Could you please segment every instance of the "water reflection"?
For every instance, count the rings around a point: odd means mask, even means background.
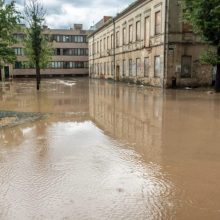
[[[218,184],[220,164],[219,160],[220,154],[218,140],[220,125],[220,100],[218,96],[199,92],[171,91],[164,92],[159,89],[149,89],[122,84],[118,84],[97,80],[78,80],[42,80],[42,90],[37,93],[35,89],[35,82],[31,80],[14,82],[4,86],[0,84],[1,96],[0,109],[13,110],[28,112],[44,112],[51,113],[48,118],[0,131],[0,219],[127,219],[214,219],[220,219],[219,205],[220,197]]]
[[[133,146],[143,155],[145,155],[149,160],[152,159],[158,163],[161,159],[161,143],[163,111],[163,94],[161,90],[156,89],[143,92],[141,89],[137,89],[134,87],[130,87],[122,85],[108,83],[97,81],[91,81],[90,84],[89,98],[90,104],[90,116],[100,128],[116,139]]]

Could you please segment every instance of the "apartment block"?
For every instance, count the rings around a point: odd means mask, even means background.
[[[95,29],[89,36],[89,70],[91,78],[96,78],[113,79],[119,81],[133,82],[157,87],[192,86],[211,85],[212,81],[212,67],[209,65],[204,65],[200,63],[200,56],[208,47],[201,39],[198,35],[194,34],[190,25],[184,23],[181,18],[182,14],[181,6],[178,0],[137,0],[114,18],[107,19],[102,26]]]
[[[74,24],[73,28],[67,29],[51,29],[45,26],[43,32],[48,38],[54,50],[54,55],[53,53],[52,59],[49,63],[46,69],[41,69],[41,74],[43,77],[52,76],[88,76],[89,73],[88,68],[88,46],[87,35],[92,32],[87,30],[83,30],[82,24]],[[13,47],[14,51],[17,56],[17,60],[12,69],[10,66],[10,75],[13,75],[13,77],[17,77],[32,76],[36,75],[35,69],[29,65],[28,59],[25,55],[25,52],[23,42],[25,38],[24,32],[19,32],[14,35],[18,42]]]

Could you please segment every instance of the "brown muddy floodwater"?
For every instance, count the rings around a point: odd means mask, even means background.
[[[41,81],[41,92],[35,92],[35,80],[21,80],[0,84],[0,110],[33,113],[48,113],[47,117],[0,130],[0,220],[53,219],[87,220],[153,220],[180,219],[207,220],[220,219],[220,95],[194,91],[165,91],[103,81],[83,79],[70,79],[66,80],[53,79]]]

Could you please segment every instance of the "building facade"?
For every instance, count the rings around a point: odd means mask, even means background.
[[[83,28],[82,24],[74,24],[74,27],[69,29],[50,29],[45,26],[44,29],[44,34],[47,35],[49,40],[52,45],[54,52],[52,59],[49,63],[47,68],[41,71],[41,76],[88,76],[89,73],[88,68],[88,44],[87,37],[90,32],[81,28]],[[13,77],[17,77],[32,76],[36,75],[35,69],[29,66],[28,59],[25,55],[23,42],[25,38],[25,34],[22,32],[14,34],[17,40],[17,44],[13,45],[13,48],[17,56],[17,60],[12,68],[10,66],[10,72]]]
[[[212,80],[211,66],[200,64],[199,59],[202,52],[207,49],[207,45],[202,42],[199,36],[195,35],[190,26],[181,22],[181,7],[178,0],[137,0],[114,18],[107,20],[102,26],[95,30],[89,36],[89,68],[91,78],[100,78],[111,79],[129,82],[133,82],[148,85],[161,87],[182,86],[187,86],[210,85]]]

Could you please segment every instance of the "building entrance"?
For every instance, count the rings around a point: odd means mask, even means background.
[[[120,66],[118,64],[116,67],[116,81],[119,81],[120,77]]]

